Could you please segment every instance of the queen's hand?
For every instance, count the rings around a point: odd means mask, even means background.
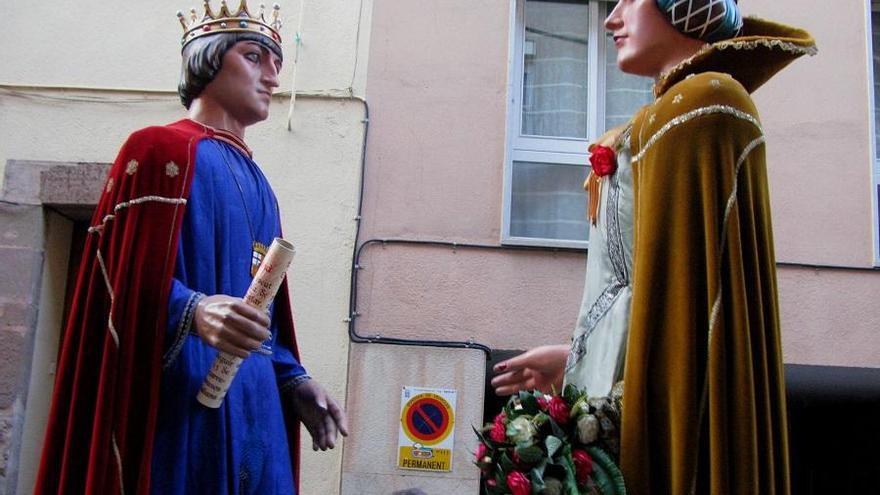
[[[565,365],[569,351],[569,345],[549,345],[534,348],[526,352],[495,365],[494,372],[499,374],[490,381],[497,395],[509,395],[519,391],[536,389],[549,394],[554,387],[557,392],[561,390],[565,369]]]

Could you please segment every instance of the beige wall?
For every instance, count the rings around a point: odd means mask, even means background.
[[[803,27],[816,37],[819,55],[797,61],[755,93],[768,139],[768,161],[777,257],[778,262],[851,267],[869,269],[873,264],[873,226],[878,220],[872,215],[873,165],[870,125],[873,114],[870,104],[870,62],[867,51],[869,36],[866,2],[839,2],[831,10],[818,4],[798,2],[795,9],[790,1],[756,0],[743,3],[745,12]],[[783,265],[779,269],[779,291],[783,329],[783,349],[786,362],[806,364],[879,367],[880,361],[880,335],[877,331],[880,312],[880,272],[826,269],[812,270]]]
[[[388,495],[397,490],[417,488],[428,494],[478,494],[479,472],[471,462],[476,446],[476,438],[471,427],[479,425],[483,404],[482,384],[485,374],[485,357],[482,351],[368,344],[354,344],[351,348],[351,375],[350,385],[352,392],[361,391],[350,395],[349,405],[353,413],[351,423],[353,434],[346,446],[341,493],[345,495]],[[436,473],[397,469],[397,450],[401,410],[401,389],[407,386],[413,386],[455,390],[457,393],[453,431],[452,471]]]
[[[784,263],[779,270],[779,291],[786,363],[879,367],[880,272],[872,270],[870,117],[864,5],[854,2],[828,7],[789,0],[757,0],[744,3],[746,12],[807,28],[817,37],[820,55],[799,60],[763,87],[755,95],[765,125],[778,259]],[[509,34],[513,1],[444,1],[382,0],[375,2],[367,83],[372,120],[368,146],[363,239],[391,238],[499,245],[508,88]],[[585,270],[582,253],[527,252],[376,243],[364,250],[358,288],[358,331],[363,335],[416,339],[471,340],[504,349],[531,347],[540,344],[566,342],[574,325]],[[358,356],[353,352],[349,404],[398,403],[395,392],[356,384]],[[358,445],[345,454],[343,486],[355,479],[369,479],[356,472]],[[389,359],[423,351],[374,346],[373,354]],[[382,479],[405,484],[405,473],[388,471],[384,465]],[[470,399],[483,391],[475,382],[458,393]],[[376,442],[379,457],[393,446],[393,437]],[[857,269],[804,268],[794,264],[846,266]],[[450,359],[465,361],[455,351],[449,351]]]
[[[754,0],[742,3],[747,12],[805,28],[816,38],[819,55],[798,60],[756,92],[755,98],[767,131],[768,157],[778,261],[870,267],[873,263],[871,197],[873,189],[870,120],[874,117],[870,107],[869,62],[866,49],[868,44],[866,2],[839,2],[829,9],[818,4],[772,0]]]
[[[374,117],[369,144],[364,237],[394,237],[499,244],[505,139],[510,10],[514,2],[411,2],[384,0],[375,5],[367,90]],[[871,172],[865,10],[861,2],[848,2],[831,9],[790,1],[756,0],[744,3],[745,12],[804,27],[817,37],[820,55],[798,60],[755,94],[765,124],[778,258],[781,262],[871,268],[872,256]],[[521,254],[494,252],[449,254],[448,249],[392,246],[364,254],[378,257],[361,276],[359,307],[364,315],[358,323],[371,333],[401,337],[469,339],[511,349],[564,340],[569,336],[576,314],[583,274],[583,259],[577,255]],[[877,291],[855,290],[848,277],[876,280],[880,273],[846,271],[835,275],[836,289],[819,279],[788,283],[797,276],[784,264],[779,271],[786,362],[862,366],[877,366],[877,360],[865,353],[843,353],[822,343],[828,331],[820,320],[801,318],[815,309],[807,304],[809,294],[843,291],[852,305],[875,315]],[[834,313],[844,331],[842,345],[880,350],[880,335],[861,312],[839,310]]]
[[[296,90],[327,95],[365,94],[372,108],[362,240],[385,237],[499,245],[508,86],[510,1],[494,0],[349,0],[329,2],[317,0],[305,2]],[[0,34],[0,85],[85,86],[85,91],[15,90],[0,86],[0,174],[9,159],[108,162],[131,129],[177,119],[182,113],[172,94],[143,93],[138,89],[172,90],[176,84],[179,27],[173,13],[190,6],[167,0],[113,7],[95,0],[34,3],[12,0]],[[347,314],[349,261],[353,240],[363,110],[357,101],[297,98],[293,132],[286,131],[287,99],[275,98],[270,121],[254,127],[247,138],[280,199],[285,231],[300,248],[291,273],[300,344],[306,365],[333,393],[366,412],[382,401],[398,404],[400,385],[430,385],[372,372],[387,369],[389,374],[430,361],[455,377],[461,400],[470,405],[482,400],[482,382],[475,371],[482,357],[474,351],[429,352],[400,346],[349,346],[342,320]],[[833,7],[793,0],[748,0],[744,10],[809,29],[818,40],[820,55],[796,62],[755,94],[766,129],[778,259],[785,262],[869,267],[871,263],[869,93],[864,2],[843,2]],[[456,250],[392,245],[367,249],[359,286],[360,332],[407,338],[473,340],[499,348],[525,348],[541,343],[566,341],[574,324],[584,271],[583,253]],[[854,366],[879,366],[877,322],[878,272],[782,267],[779,274],[786,362]],[[363,452],[386,447],[397,438],[376,435],[374,413],[358,423],[344,455],[304,453],[304,493],[336,493],[341,485],[369,477],[386,483],[396,471],[362,469]],[[287,62],[281,90],[291,89],[293,44],[289,42],[300,21],[300,0],[283,1]],[[462,453],[455,462],[465,463],[459,481],[472,479],[476,472]],[[462,421],[479,424],[478,408],[467,406]],[[466,431],[456,441],[471,441]]]
[[[509,1],[384,1],[375,3],[367,91],[372,113],[368,152],[362,240],[389,237],[499,245],[505,139],[510,10]],[[581,295],[584,260],[583,254],[514,253],[501,251],[477,252],[461,250],[456,254],[445,248],[395,246],[365,250],[365,269],[359,287],[359,310],[364,316],[358,322],[365,332],[408,338],[467,340],[488,343],[497,348],[520,348],[567,338],[573,327]],[[549,299],[537,299],[534,294],[549,294]]]
[[[302,37],[296,79],[297,97],[292,131],[287,130],[288,97],[275,97],[269,120],[250,129],[246,138],[279,197],[285,234],[297,245],[298,254],[290,273],[300,349],[306,368],[340,400],[345,398],[348,342],[344,320],[348,313],[349,269],[353,243],[363,127],[363,104],[338,96],[363,95],[372,4],[370,0],[321,1],[281,0],[286,60],[280,91],[291,91],[294,52],[293,35],[299,25],[302,4]],[[142,126],[177,121],[184,113],[173,92],[178,84],[180,27],[174,12],[202,6],[200,0],[182,3],[169,0],[113,5],[95,0],[46,2],[15,1],[5,7],[4,29],[0,31],[0,162],[1,175],[8,160],[53,160],[69,162],[111,162],[127,134]],[[336,493],[340,483],[341,449],[317,455],[307,448],[303,450],[303,493]],[[28,446],[22,469],[23,476],[29,476],[26,463],[34,463],[34,449]],[[20,86],[76,87],[80,90],[26,89]],[[24,442],[37,442],[42,428],[29,425],[34,437]],[[305,97],[304,92],[325,97]]]
[[[458,248],[388,245],[373,244],[364,250],[360,261],[366,268],[359,274],[358,293],[358,330],[360,334],[415,339],[435,339],[479,342],[496,349],[520,349],[569,339],[581,300],[584,257],[581,253],[565,253],[488,251]],[[565,271],[573,267],[574,273]]]
[[[361,242],[383,237],[496,244],[500,235],[501,173],[504,151],[509,8],[505,1],[401,1],[380,0],[374,4],[367,85],[371,116]],[[357,344],[352,346],[348,404],[359,411],[343,462],[343,493],[386,493],[406,487],[418,487],[429,493],[476,493],[479,473],[471,461],[475,438],[468,426],[481,424],[485,357],[477,350]],[[358,287],[358,333],[401,338],[485,341],[489,335],[498,335],[498,325],[515,320],[513,314],[502,322],[492,318],[508,307],[512,276],[520,268],[531,274],[540,256],[509,259],[503,254],[398,245],[373,245],[364,252]],[[453,470],[449,475],[396,469],[396,458],[401,386],[452,387],[459,392]],[[486,271],[476,272],[472,269],[484,262]],[[507,265],[506,275],[497,271]]]
[[[395,236],[414,238],[436,238],[473,242],[497,243],[500,235],[501,189],[506,110],[509,8],[506,1],[404,1],[385,0],[375,3],[366,95],[371,104],[371,123],[366,184],[364,238]]]
[[[782,296],[781,315],[784,327],[783,338],[783,351],[786,362],[793,363],[880,368],[880,343],[877,333],[880,328],[880,313],[877,303],[880,292],[880,276],[879,272],[789,267],[779,271],[779,291]]]

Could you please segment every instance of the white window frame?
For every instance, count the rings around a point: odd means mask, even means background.
[[[874,57],[873,46],[874,29],[872,12],[880,12],[880,3],[876,4],[874,0],[866,0],[867,27],[868,26],[866,39],[867,43],[867,51],[868,77],[871,90],[869,91],[870,105],[869,131],[870,135],[870,146],[872,161],[871,204],[871,212],[873,255],[874,266],[880,267],[880,214],[878,214],[878,204],[880,200],[878,189],[880,185],[880,151],[877,147],[875,116],[875,106],[878,95],[875,94],[875,79],[873,57]],[[880,29],[880,25],[875,28]]]
[[[525,161],[561,165],[588,167],[587,146],[601,134],[605,118],[605,49],[603,20],[605,16],[605,0],[584,0],[589,9],[588,44],[588,94],[587,139],[567,138],[548,138],[522,135],[522,113],[521,102],[523,91],[523,48],[525,37],[525,0],[511,0],[509,59],[506,148],[503,183],[503,208],[501,236],[501,243],[507,245],[536,246],[587,249],[590,241],[566,240],[512,236],[510,232],[511,214],[513,163]]]

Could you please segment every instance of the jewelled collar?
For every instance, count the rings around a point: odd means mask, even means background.
[[[234,147],[251,159],[253,156],[252,151],[241,138],[229,131],[212,127],[208,125],[189,119],[185,119],[206,130],[211,138],[224,142]]]
[[[691,74],[712,71],[728,73],[745,87],[751,93],[790,63],[802,55],[815,55],[817,51],[814,38],[804,30],[756,18],[751,17],[744,19],[743,27],[738,37],[705,45],[695,54],[661,75],[654,85],[654,96],[659,98],[672,86]]]

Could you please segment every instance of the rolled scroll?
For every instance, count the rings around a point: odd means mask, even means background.
[[[244,298],[245,303],[263,311],[267,310],[281,285],[286,272],[292,261],[295,252],[293,244],[281,238],[275,238],[259,267],[257,272]],[[244,359],[224,352],[219,352],[197,396],[197,400],[203,405],[210,408],[218,408],[223,401],[229,387]]]

